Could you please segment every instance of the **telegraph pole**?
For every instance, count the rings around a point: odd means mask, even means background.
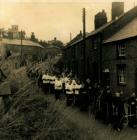
[[[83,68],[84,80],[86,77],[86,40],[85,42],[86,34],[86,11],[84,7],[83,9],[83,49],[82,47],[83,51]]]
[[[20,37],[21,41],[21,66],[22,64],[22,29],[21,31]]]
[[[70,42],[72,39],[72,35],[70,31]]]

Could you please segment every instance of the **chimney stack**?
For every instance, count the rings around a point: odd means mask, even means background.
[[[107,23],[107,16],[105,11],[103,9],[102,12],[97,13],[95,16],[94,25],[95,23],[95,29],[97,29]]]
[[[112,12],[111,10],[112,14],[112,20],[113,20],[120,16],[124,13],[124,2],[112,2]]]

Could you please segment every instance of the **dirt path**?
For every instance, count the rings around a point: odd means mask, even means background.
[[[58,108],[58,111],[60,111],[61,117],[62,122],[60,123],[65,123],[65,121],[69,121],[71,124],[76,126],[77,128],[77,134],[78,132],[81,139],[82,140],[137,140],[137,129],[135,130],[128,127],[125,127],[120,133],[113,130],[110,125],[104,125],[102,122],[95,120],[94,116],[89,114],[85,112],[86,113],[80,112],[80,110],[78,108],[74,107],[66,107],[65,102],[66,101],[55,101],[54,96],[48,95],[48,99]]]

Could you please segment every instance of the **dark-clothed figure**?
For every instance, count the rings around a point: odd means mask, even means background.
[[[85,87],[87,94],[87,99],[88,105],[91,105],[92,101],[92,87],[90,78],[87,78],[86,80]]]
[[[62,100],[65,99],[66,91],[65,89],[67,77],[66,78],[64,74],[61,79],[62,81],[62,91],[61,98]]]
[[[97,83],[95,83],[93,87],[92,92],[93,104],[93,112],[94,112],[96,104],[96,93],[98,92]]]
[[[105,108],[104,110],[105,106],[104,107],[105,100],[104,102],[105,98],[104,95],[104,91],[102,87],[100,90],[100,93],[97,100],[96,107],[97,111],[96,109],[96,114],[95,115],[97,116],[94,116],[98,119],[104,119],[104,112]]]
[[[42,77],[43,83],[43,87],[42,85],[44,93],[47,94],[49,90],[49,81],[47,73],[46,75],[45,73]]]
[[[113,100],[114,106],[115,106],[114,110],[115,114],[114,127],[114,129],[118,130],[116,131],[121,131],[121,130],[123,126],[123,124],[125,113],[124,103],[122,97],[123,92],[121,90],[121,94],[120,92],[116,92],[115,95],[114,99]]]
[[[55,81],[56,77],[52,75],[51,74],[50,81],[50,93],[53,94],[55,93]]]
[[[111,123],[112,119],[112,112],[113,114],[112,107],[112,94],[110,90],[110,87],[108,86],[107,85],[105,90],[104,91],[104,95],[103,93],[104,97],[104,99],[103,103],[104,101],[103,105],[104,109],[103,107],[103,117],[104,123]]]
[[[129,99],[128,102],[128,106],[129,104],[128,109],[128,116],[129,126],[133,127],[134,129],[137,125],[137,99],[135,93],[133,93]]]
[[[82,86],[79,80],[77,80],[76,85],[74,91],[75,89],[74,94],[74,105],[79,106],[80,106],[80,94],[79,96],[80,90]]]
[[[88,100],[88,96],[85,84],[83,81],[82,84],[80,91],[80,107],[81,111],[86,111],[88,109],[88,105],[89,101]]]

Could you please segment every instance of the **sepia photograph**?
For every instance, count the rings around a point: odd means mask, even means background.
[[[137,140],[137,0],[0,0],[0,140]]]

